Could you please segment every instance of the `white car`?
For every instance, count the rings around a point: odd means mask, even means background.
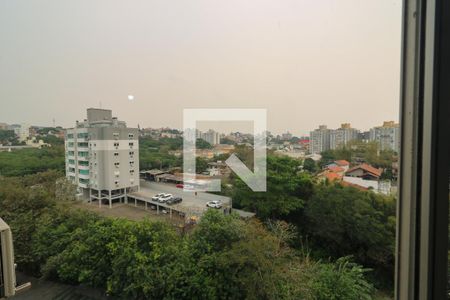
[[[161,196],[158,200],[158,202],[163,203],[168,202],[166,201],[170,199],[173,198],[173,195],[171,194],[163,194],[163,196]]]
[[[154,196],[152,198],[153,201],[158,201],[159,199],[160,198],[164,196],[166,194],[162,193],[158,193],[160,194],[157,194]]]
[[[221,201],[210,201],[206,203],[206,206],[209,207],[214,208],[218,208],[218,209],[222,207],[222,205]]]

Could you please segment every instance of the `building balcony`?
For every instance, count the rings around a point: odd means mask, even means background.
[[[91,187],[90,186],[90,182],[89,178],[83,178],[85,177],[89,177],[89,175],[83,175],[79,174],[78,183],[79,186],[85,188]]]
[[[89,188],[90,187],[89,183],[80,182],[79,181],[78,186],[84,188]]]
[[[78,177],[80,179],[84,179],[89,180],[90,179],[90,175],[88,174],[80,174],[79,172]]]

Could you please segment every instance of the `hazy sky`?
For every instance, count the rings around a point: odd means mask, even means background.
[[[51,125],[54,117],[57,125],[68,127],[85,117],[87,107],[111,108],[114,114],[131,126],[152,127],[182,127],[182,108],[268,108],[268,128],[277,133],[288,130],[297,135],[303,134],[323,123],[335,128],[345,121],[357,128],[366,129],[387,120],[398,120],[401,29],[401,0],[395,0],[199,0],[118,1],[108,0],[2,0],[0,4],[0,122],[15,123],[27,122],[36,125]],[[134,102],[127,99],[129,94],[136,96]]]

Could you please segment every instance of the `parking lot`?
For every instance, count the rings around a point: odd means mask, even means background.
[[[140,185],[140,191],[127,194],[128,204],[132,205],[141,206],[145,209],[155,210],[157,214],[168,214],[171,218],[175,215],[187,218],[193,217],[194,216],[198,218],[208,209],[206,205],[208,201],[220,201],[222,204],[221,210],[225,213],[229,213],[231,206],[231,198],[204,192],[185,191],[181,188],[178,188],[171,184],[151,182],[141,180]],[[180,197],[183,199],[181,203],[171,205],[164,203],[160,203],[151,199],[153,196],[160,193],[164,193],[171,194],[175,197]]]

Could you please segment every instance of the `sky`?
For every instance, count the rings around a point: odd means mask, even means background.
[[[71,128],[77,120],[86,119],[86,107],[112,108],[113,114],[133,127],[165,127],[182,128],[183,108],[266,108],[268,129],[275,133],[288,131],[301,136],[323,123],[334,129],[346,121],[356,128],[367,129],[388,120],[399,120],[399,103],[401,40],[401,0],[362,1],[358,0],[156,0],[79,0],[75,1],[47,0],[0,0],[0,122],[47,126],[54,124]],[[242,123],[214,124],[221,131],[242,130]],[[127,95],[134,95],[134,100],[130,101]]]

